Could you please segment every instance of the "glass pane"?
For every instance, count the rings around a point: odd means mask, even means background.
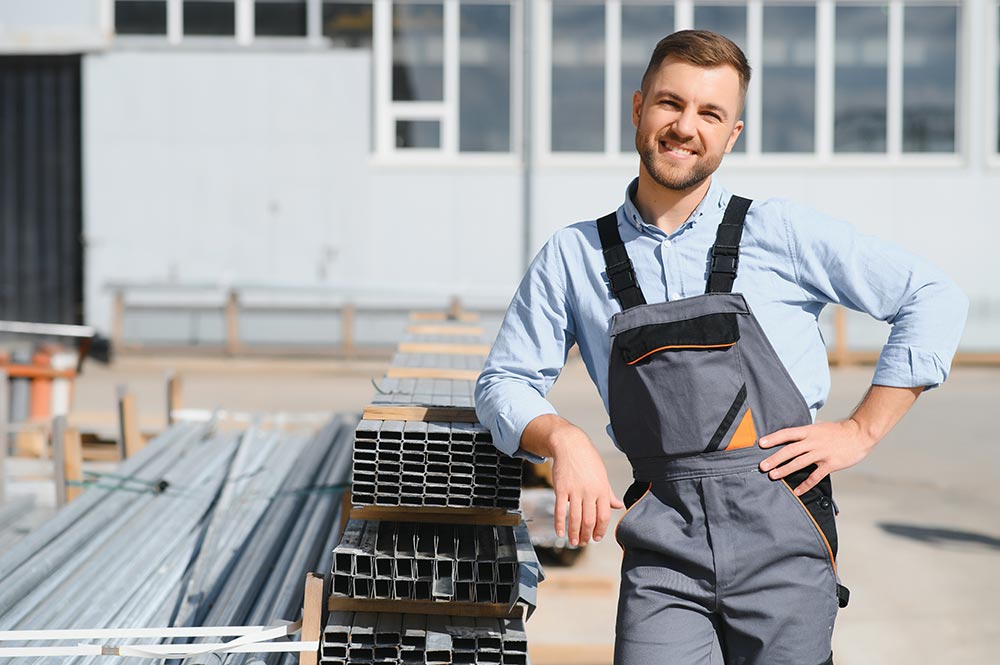
[[[604,151],[604,23],[604,5],[575,5],[559,3],[552,6],[552,30],[551,147],[553,151]]]
[[[511,22],[509,5],[460,5],[460,66],[459,147],[461,151],[495,151],[504,152],[510,150],[510,48]]]
[[[167,30],[167,9],[165,0],[118,0],[115,4],[115,27],[118,34],[165,35]]]
[[[333,2],[325,1],[322,7],[322,34],[330,40],[332,46],[351,48],[372,48],[372,2],[350,3]]]
[[[814,150],[815,96],[815,6],[802,6],[777,5],[764,7],[763,19],[762,88],[762,151],[767,152],[810,152]]]
[[[708,30],[724,35],[738,45],[741,49],[746,50],[747,14],[746,5],[695,5],[694,16],[694,28]]]
[[[306,36],[306,0],[256,0],[255,7],[255,33],[259,36]]]
[[[955,152],[955,140],[958,7],[915,6],[907,5],[904,11],[903,76],[903,152]]]
[[[631,5],[625,4],[622,8],[621,71],[621,130],[620,147],[622,152],[631,153],[635,151],[635,129],[632,123],[632,94],[640,88],[642,76],[648,64],[652,52],[658,41],[674,31],[674,8],[671,4],[657,5]]]
[[[885,152],[887,145],[887,113],[888,7],[837,6],[836,13],[834,151],[839,152]]]
[[[396,148],[416,148],[435,149],[440,148],[440,122],[436,120],[417,120],[413,121],[399,120],[396,123]]]
[[[393,101],[441,101],[443,97],[443,4],[393,4]]]
[[[235,5],[234,0],[184,0],[183,7],[183,30],[185,35],[228,36],[235,36]]]
[[[746,48],[747,18],[747,11],[745,5],[701,5],[695,7],[694,16],[694,28],[713,31],[725,36],[734,42],[745,52]],[[731,151],[735,153],[745,152],[746,141],[744,137],[748,131],[759,131],[759,128],[745,128]],[[741,120],[745,118],[741,114]]]

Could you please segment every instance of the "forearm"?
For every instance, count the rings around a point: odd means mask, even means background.
[[[859,433],[872,448],[887,435],[912,406],[924,388],[923,387],[903,388],[878,385],[872,385],[848,419],[859,428]]]

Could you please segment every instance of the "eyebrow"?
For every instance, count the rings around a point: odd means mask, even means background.
[[[728,112],[722,107],[715,104],[708,103],[700,105],[700,108],[713,111],[719,114],[723,121],[728,120]],[[687,100],[673,92],[668,90],[659,90],[654,93],[654,97],[659,98],[668,98],[680,102],[685,103]]]

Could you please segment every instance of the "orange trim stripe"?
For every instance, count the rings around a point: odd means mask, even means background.
[[[651,490],[652,482],[650,482],[646,490],[630,507],[626,509],[624,514],[619,519],[615,527],[614,536],[616,541],[622,549],[624,554],[624,548],[618,539],[618,528],[629,512],[640,503]]]
[[[832,552],[832,549],[824,533],[810,512],[809,512],[801,498],[794,494],[794,492],[788,483],[783,478],[781,482],[788,490],[800,505],[813,524],[825,544],[834,572],[836,574],[836,562]]]
[[[757,437],[751,409],[748,409],[732,437],[727,449],[736,449],[750,447],[754,446],[757,440]]]
[[[661,351],[675,349],[704,349],[727,348],[736,344],[736,342],[731,342],[731,343],[708,345],[670,345],[657,348],[650,351],[638,358],[626,364],[630,365],[634,365],[648,356]]]

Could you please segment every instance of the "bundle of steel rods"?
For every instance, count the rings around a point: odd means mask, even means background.
[[[423,378],[396,378],[386,377],[380,382],[377,393],[373,399],[372,404],[413,404],[463,406],[474,406],[474,381],[461,379]]]
[[[397,353],[392,357],[391,366],[396,367],[413,367],[447,369],[458,369],[481,370],[486,356],[477,354],[445,354],[423,353]]]
[[[330,615],[323,639],[322,662],[355,664],[368,663],[445,664],[494,663],[508,665],[524,665],[527,661],[527,640],[521,619],[501,619],[452,616],[429,616],[389,613],[335,612]]]
[[[498,454],[489,431],[481,426],[465,423],[440,423],[362,420],[355,431],[353,474],[353,502],[358,505],[465,507],[503,508],[516,510],[519,506],[522,467],[520,460]]]
[[[78,498],[0,557],[0,630],[29,629],[259,625],[298,618],[306,572],[330,569],[334,544],[339,533],[340,497],[349,479],[351,442],[356,419],[337,417],[316,433],[250,429],[243,432],[215,433],[211,424],[180,423],[171,427],[113,473],[102,476]],[[223,658],[234,665],[248,656],[234,653]],[[268,665],[275,665],[285,654],[268,654]],[[96,661],[96,656],[72,659],[75,665]],[[149,640],[122,640],[122,645]]]

